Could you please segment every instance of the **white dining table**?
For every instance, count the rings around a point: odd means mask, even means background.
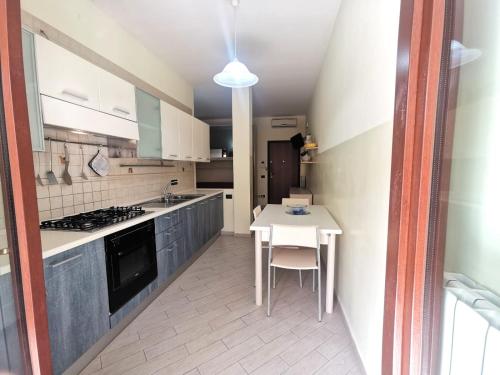
[[[293,215],[286,213],[286,206],[275,204],[268,204],[261,213],[251,225],[250,230],[255,232],[255,295],[256,305],[262,305],[262,242],[269,240],[271,224],[313,226],[317,226],[320,232],[320,244],[327,245],[326,274],[326,312],[331,314],[333,310],[335,259],[335,249],[336,235],[343,234],[341,229],[325,207],[320,205],[312,205],[308,207],[310,213],[306,215]]]

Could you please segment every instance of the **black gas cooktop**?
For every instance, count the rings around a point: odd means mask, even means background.
[[[134,206],[130,206],[128,207],[113,207],[91,211],[75,215],[65,217],[61,219],[42,221],[40,227],[41,229],[62,230],[85,231],[90,231],[128,220],[142,215],[146,212],[142,207]]]

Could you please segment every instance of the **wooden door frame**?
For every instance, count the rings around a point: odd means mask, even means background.
[[[25,334],[29,356],[25,355],[27,373],[48,374],[52,373],[46,302],[41,243],[32,151],[26,95],[22,52],[20,0],[0,0],[0,65],[5,123],[4,128],[5,135],[2,144],[3,150],[8,156],[5,167],[9,179],[10,199],[6,203],[12,212],[11,233],[16,234],[10,239],[11,269],[14,283],[22,292],[18,305],[21,309],[19,318],[23,319],[21,329]]]
[[[266,200],[269,204],[270,198],[270,187],[271,183],[270,174],[270,148],[271,144],[276,143],[288,143],[292,144],[290,140],[268,140],[267,143],[267,198]],[[297,164],[298,172],[298,183],[300,186],[300,150],[298,150],[298,166]]]
[[[430,320],[435,321],[436,315],[426,307],[428,282],[436,283],[437,279],[429,280],[433,270],[428,268],[429,230],[432,226],[431,215],[433,165],[436,147],[441,147],[436,142],[437,123],[441,68],[447,62],[442,60],[442,48],[445,35],[446,15],[445,0],[401,0],[397,64],[396,95],[394,118],[388,235],[382,361],[382,374],[421,374],[428,370],[429,354],[435,344],[423,336],[428,330]]]

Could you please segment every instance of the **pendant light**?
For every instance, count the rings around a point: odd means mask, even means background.
[[[239,4],[239,0],[232,0],[232,5],[234,9],[234,59],[225,66],[222,72],[216,74],[213,78],[218,85],[231,88],[243,88],[255,85],[258,81],[258,77],[249,71],[245,64],[244,64],[237,59],[236,26],[236,14]]]

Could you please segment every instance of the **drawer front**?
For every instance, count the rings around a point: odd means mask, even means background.
[[[170,278],[176,271],[180,264],[179,259],[179,247],[177,242],[174,242],[166,248],[166,252],[167,274],[167,278]]]
[[[169,228],[178,224],[179,224],[180,220],[179,215],[179,210],[174,211],[161,216],[155,219],[155,231],[157,234],[165,231]]]
[[[156,236],[156,241],[157,251],[158,251],[167,247],[172,243],[178,240],[182,235],[182,227],[179,223],[175,225],[171,226],[162,232],[158,233]]]

